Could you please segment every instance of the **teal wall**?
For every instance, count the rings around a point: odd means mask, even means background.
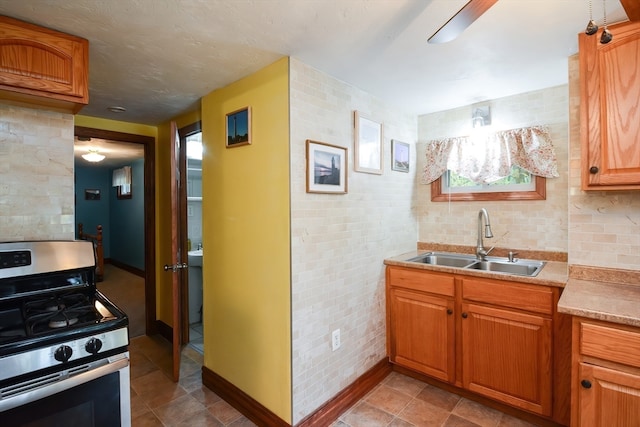
[[[116,187],[111,187],[109,212],[110,216],[111,259],[118,261],[141,270],[145,270],[144,259],[144,160],[131,161],[120,166],[130,165],[132,169],[132,199],[117,199]]]
[[[133,162],[129,161],[120,165],[109,167],[94,166],[88,167],[79,163],[75,164],[76,228],[77,237],[77,223],[83,223],[85,232],[91,234],[95,234],[97,225],[103,225],[103,237],[104,257],[141,270],[145,269],[144,256],[144,160],[140,159]],[[111,186],[112,171],[126,165],[132,166],[132,198],[118,200],[116,188]],[[100,200],[85,200],[85,189],[99,189],[101,194]]]
[[[97,225],[103,225],[103,246],[105,258],[110,258],[110,237],[108,232],[110,223],[109,208],[111,200],[110,194],[111,190],[111,169],[100,167],[87,167],[76,163],[75,168],[75,199],[76,203],[75,212],[75,237],[78,238],[78,224],[82,223],[84,228],[84,232],[90,234],[95,234]],[[85,200],[85,189],[96,189],[100,190],[100,200]]]

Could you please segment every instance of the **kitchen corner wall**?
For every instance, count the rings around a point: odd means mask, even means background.
[[[290,115],[291,119],[290,156],[291,179],[292,331],[293,419],[295,425],[358,378],[375,364],[386,357],[384,274],[382,259],[415,249],[417,233],[415,209],[415,142],[417,138],[416,115],[406,114],[360,90],[291,58],[290,63]],[[348,148],[348,194],[306,194],[305,144],[308,139]],[[384,124],[384,173],[380,175],[353,172],[354,110]],[[391,138],[411,144],[411,173],[391,171]],[[338,350],[332,352],[330,336],[334,329],[340,329],[342,345]]]
[[[430,185],[420,183],[421,172],[425,164],[425,149],[428,141],[441,138],[469,135],[471,128],[472,105],[421,116],[417,119],[419,140],[417,159],[417,179],[419,241],[454,245],[475,246],[477,235],[477,217],[479,209],[485,207],[489,212],[494,238],[485,242],[486,247],[495,245],[500,248],[568,252],[568,216],[567,212],[568,186],[568,89],[565,85],[545,89],[483,102],[477,105],[490,105],[493,126],[497,131],[539,125],[547,125],[556,153],[560,178],[546,179],[546,200],[524,201],[460,202],[431,202]]]
[[[569,60],[570,118],[571,127],[570,132],[571,140],[570,161],[569,218],[569,263],[573,264],[634,270],[640,270],[640,191],[592,191],[586,192],[581,190],[580,108],[579,60],[575,54]]]
[[[74,138],[74,115],[18,106],[0,102],[0,212],[0,241],[13,241],[74,238],[74,158],[73,154]]]

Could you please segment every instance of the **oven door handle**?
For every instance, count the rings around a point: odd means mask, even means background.
[[[30,381],[29,386],[25,386],[25,390],[7,398],[0,397],[0,412],[2,412],[55,394],[83,384],[129,367],[129,359],[128,355],[113,361],[110,361],[106,364],[90,369],[89,370],[66,378],[62,376],[54,382],[50,379],[45,381],[41,384],[36,382]],[[13,390],[21,385],[15,385]]]

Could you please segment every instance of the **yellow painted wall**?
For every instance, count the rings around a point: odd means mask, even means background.
[[[291,424],[290,225],[289,176],[289,124],[288,57],[224,88],[214,91],[202,99],[203,153],[203,238],[205,254],[203,260],[204,336],[205,366],[232,383],[284,420]],[[225,114],[247,106],[251,108],[251,145],[225,148]]]

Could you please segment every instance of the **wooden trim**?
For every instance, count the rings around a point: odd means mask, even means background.
[[[77,126],[74,126],[74,135],[123,142],[144,144],[144,191],[145,255],[145,331],[147,335],[153,335],[156,331],[156,258],[155,254],[156,242],[155,227],[156,223],[155,216],[155,137]]]
[[[621,3],[630,21],[640,21],[640,3],[636,0],[620,0]]]
[[[375,387],[393,370],[387,358],[384,358],[352,383],[315,411],[298,423],[295,427],[324,427],[332,425],[341,414],[345,412]],[[202,383],[218,395],[252,421],[258,425],[266,425],[275,427],[282,426],[290,427],[290,425],[231,383],[203,365],[202,370]]]
[[[332,425],[341,414],[345,412],[367,394],[387,376],[392,370],[391,364],[387,358],[384,358],[331,399],[311,414],[304,418],[296,427],[324,427]]]
[[[441,177],[431,183],[431,202],[437,202],[460,201],[480,201],[519,200],[546,200],[546,178],[535,175],[535,190],[518,192],[490,192],[452,193],[450,194],[442,192],[442,179]]]
[[[108,263],[113,265],[119,268],[135,275],[144,278],[145,276],[145,270],[140,269],[126,264],[120,261],[118,261],[110,258],[107,260],[105,260],[105,263],[109,262]]]
[[[154,323],[155,323],[154,330],[161,336],[166,339],[169,343],[173,343],[173,328],[162,321],[160,320],[155,320]]]
[[[230,382],[209,369],[205,365],[202,368],[202,383],[207,387],[213,391],[224,400],[248,418],[259,426],[286,427],[290,427],[290,425],[250,396]]]

